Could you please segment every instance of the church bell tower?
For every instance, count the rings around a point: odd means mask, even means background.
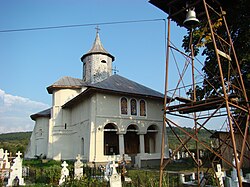
[[[102,81],[106,79],[110,76],[112,75],[112,62],[114,61],[115,57],[105,50],[102,44],[100,39],[99,32],[100,29],[97,27],[96,37],[92,47],[89,52],[88,52],[81,57],[81,61],[83,62],[83,80],[88,83],[96,83]]]

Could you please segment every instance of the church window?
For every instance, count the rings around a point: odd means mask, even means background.
[[[140,116],[146,116],[146,104],[145,100],[140,100]]]
[[[42,129],[39,129],[39,136],[42,136]]]
[[[127,103],[127,99],[124,97],[122,98],[121,99],[121,114],[123,114],[127,115],[128,107]]]
[[[131,99],[130,103],[131,109],[131,115],[137,115],[137,103],[135,99]]]
[[[84,155],[84,138],[82,136],[81,141],[81,145],[82,143],[81,148],[81,155]]]
[[[84,61],[83,66],[83,78],[86,78],[86,63]]]
[[[105,60],[101,60],[101,63],[106,63],[106,61]]]
[[[65,129],[67,129],[67,123],[65,123],[64,128]]]

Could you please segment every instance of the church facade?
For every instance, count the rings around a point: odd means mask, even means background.
[[[109,161],[111,155],[116,155],[120,160],[123,155],[128,160],[130,160],[132,165],[143,167],[148,165],[155,166],[160,164],[161,150],[161,143],[163,120],[163,103],[164,95],[156,91],[116,74],[112,75],[112,62],[116,59],[110,53],[105,50],[101,42],[98,31],[94,43],[90,51],[83,55],[81,59],[83,63],[83,75],[81,79],[69,77],[63,77],[47,88],[48,93],[52,95],[52,107],[46,110],[31,115],[31,119],[35,121],[34,129],[31,136],[29,145],[26,151],[25,158],[33,158],[37,156],[44,156],[49,159],[62,160],[66,160],[75,159],[79,153],[84,161],[93,163],[104,163]],[[166,140],[165,157],[168,157],[167,137]]]

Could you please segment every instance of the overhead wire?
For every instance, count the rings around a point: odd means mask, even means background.
[[[0,33],[19,32],[30,31],[44,30],[59,29],[68,28],[81,27],[85,27],[99,25],[110,25],[121,24],[138,23],[147,22],[166,21],[164,18],[155,18],[157,19],[153,19],[137,20],[130,20],[124,21],[106,22],[89,23],[83,24],[66,25],[52,26],[40,27],[28,28],[10,29],[0,30]]]

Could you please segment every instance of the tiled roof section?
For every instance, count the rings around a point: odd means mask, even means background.
[[[35,122],[36,118],[41,117],[46,117],[50,118],[51,116],[51,108],[44,110],[35,114],[33,114],[30,116],[32,120],[34,120]]]
[[[109,90],[113,91],[126,93],[131,94],[135,94],[149,96],[158,97],[163,98],[164,96],[163,94],[147,87],[135,82],[125,78],[116,74],[111,76],[105,80],[104,81],[89,85],[89,87],[99,88],[100,89]]]
[[[48,92],[51,94],[52,94],[53,89],[60,88],[80,88],[85,85],[87,84],[81,79],[74,78],[66,76],[61,78],[60,79],[51,85],[52,86],[47,87]]]
[[[99,33],[97,32],[95,40],[93,45],[90,51],[85,54],[81,57],[82,62],[84,58],[89,55],[94,54],[103,54],[107,55],[112,58],[112,60],[113,62],[115,58],[107,51],[105,50],[101,42],[99,35]]]

